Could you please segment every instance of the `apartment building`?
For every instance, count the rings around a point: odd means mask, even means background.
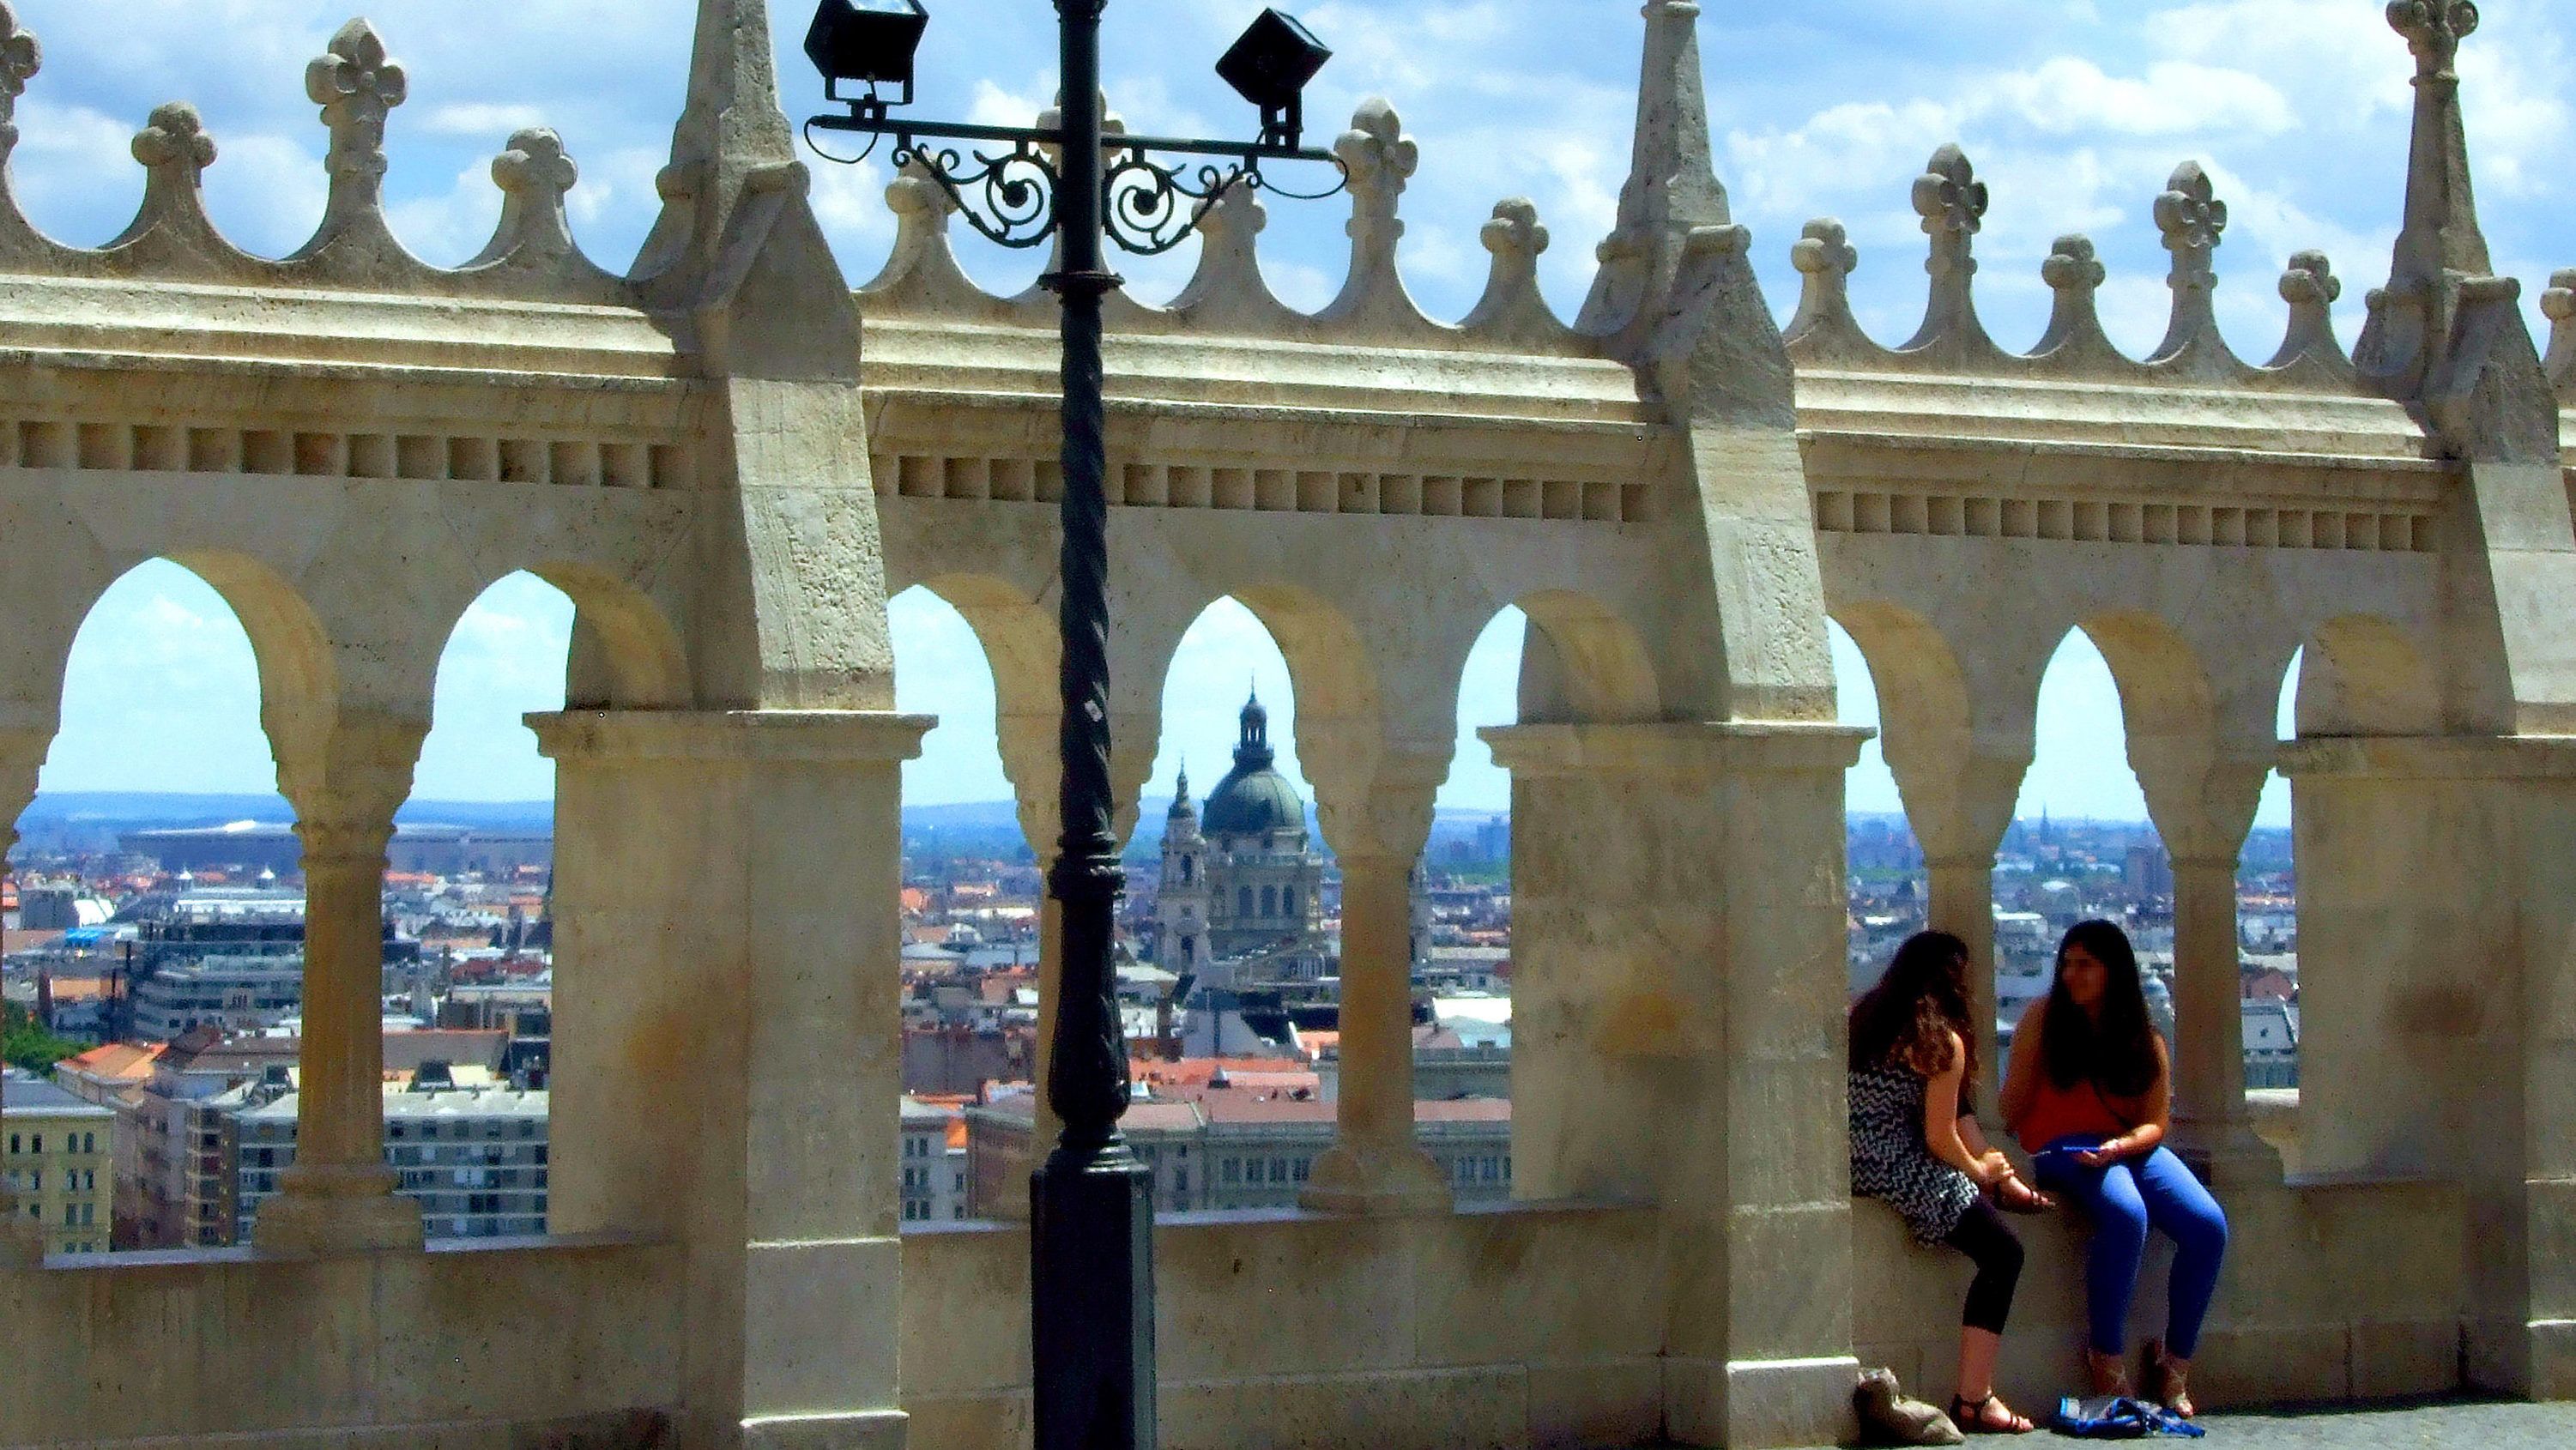
[[[43,1227],[45,1250],[51,1254],[103,1253],[111,1246],[115,1113],[76,1097],[51,1082],[10,1072],[0,1084],[0,1171],[18,1196],[19,1211]]]
[[[467,1239],[542,1235],[545,1231],[548,1181],[548,1093],[500,1086],[456,1086],[445,1072],[426,1066],[408,1086],[387,1085],[384,1102],[386,1162],[399,1174],[398,1192],[421,1203],[428,1238]],[[231,1115],[238,1175],[236,1237],[248,1241],[261,1206],[277,1193],[280,1176],[294,1164],[298,1095],[285,1091]]]
[[[962,1111],[956,1107],[930,1103],[906,1095],[901,1102],[901,1219],[906,1223],[955,1221],[967,1218],[967,1148]]]

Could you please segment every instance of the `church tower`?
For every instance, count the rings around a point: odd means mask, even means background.
[[[1169,811],[1162,847],[1161,870],[1156,901],[1157,966],[1178,975],[1201,974],[1213,958],[1208,938],[1210,889],[1204,840],[1185,769],[1179,775],[1175,799]]]

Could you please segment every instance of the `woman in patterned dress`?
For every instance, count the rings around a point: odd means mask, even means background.
[[[1957,1384],[1949,1414],[1968,1433],[2028,1434],[2035,1426],[1996,1397],[1991,1378],[2024,1256],[2019,1240],[1997,1211],[2038,1212],[2050,1202],[2021,1181],[2008,1159],[1989,1146],[1975,1119],[1976,1054],[1967,983],[1969,951],[1955,935],[1927,931],[1902,944],[1878,986],[1861,997],[1851,1010],[1849,1056],[1850,1145],[1853,1192],[1885,1201],[1904,1218],[1918,1244],[1949,1246],[1967,1255],[1978,1268],[1965,1302]]]

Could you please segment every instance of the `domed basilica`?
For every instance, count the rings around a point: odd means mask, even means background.
[[[1255,695],[1242,710],[1233,768],[1209,795],[1203,810],[1193,803],[1184,771],[1167,820],[1155,914],[1158,966],[1213,988],[1314,980],[1327,970],[1328,949],[1321,930],[1323,861],[1310,842],[1303,800],[1275,765],[1275,753],[1267,738],[1268,714]]]

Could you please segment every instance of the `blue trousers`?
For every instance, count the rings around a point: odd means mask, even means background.
[[[2087,1273],[2092,1348],[2109,1355],[2126,1353],[2127,1323],[2150,1226],[2163,1232],[2178,1246],[2169,1288],[2168,1353],[2184,1358],[2192,1357],[2217,1283],[2228,1239],[2228,1227],[2222,1208],[2176,1155],[2161,1145],[2150,1154],[2098,1169],[2082,1167],[2072,1153],[2100,1145],[2107,1135],[2085,1135],[2053,1141],[2033,1160],[2040,1186],[2081,1207],[2094,1223]]]

